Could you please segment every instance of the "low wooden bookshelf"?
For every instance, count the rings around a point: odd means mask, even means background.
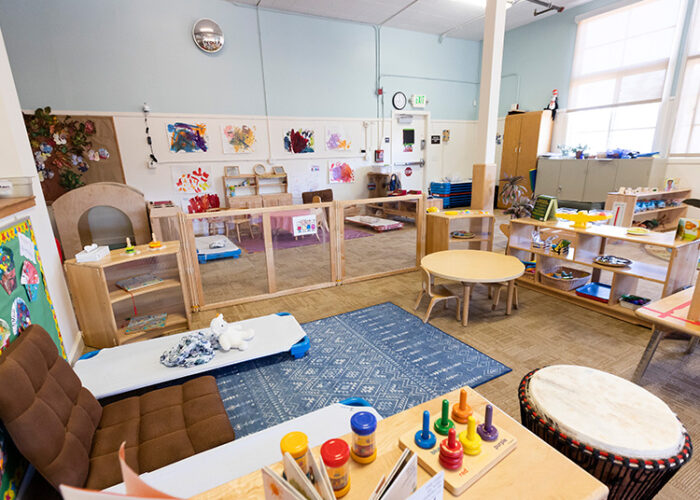
[[[668,203],[672,201],[683,200],[690,197],[691,193],[691,189],[674,189],[675,190],[639,193],[635,194],[622,194],[614,192],[608,193],[605,205],[605,210],[613,210],[613,204],[617,202],[625,205],[624,212],[618,225],[624,227],[631,227],[636,222],[652,219],[664,219],[660,225],[654,230],[660,232],[674,230],[678,223],[679,218],[685,217],[688,207],[682,203],[672,206]],[[635,212],[635,208],[638,201],[647,201],[650,200],[663,200],[668,206],[648,210],[644,210]]]
[[[634,311],[619,305],[619,299],[622,295],[635,293],[638,282],[642,280],[663,285],[662,297],[670,295],[692,284],[694,273],[700,254],[700,240],[690,241],[675,240],[675,232],[653,232],[645,236],[635,236],[627,234],[627,228],[605,225],[591,225],[586,229],[572,228],[572,223],[560,221],[541,222],[533,219],[515,219],[510,221],[510,233],[508,241],[507,253],[525,261],[536,261],[535,275],[527,273],[517,280],[519,284],[629,322],[647,326],[651,325],[635,315]],[[603,270],[612,273],[611,288],[609,300],[605,303],[576,295],[575,290],[565,291],[546,285],[540,278],[540,273],[552,272],[556,268],[569,265],[589,271],[593,282],[600,282]],[[614,268],[597,264],[593,261],[598,255],[619,253],[617,244],[608,249],[608,243],[623,242],[662,247],[670,250],[670,260],[666,263],[660,260],[658,264],[634,261],[629,267]],[[571,247],[567,253],[560,255],[547,248],[532,248],[532,234],[538,228],[542,237],[553,236],[571,241]]]
[[[461,213],[454,215],[448,215],[443,212],[428,213],[426,217],[426,254],[452,249],[470,249],[491,251],[493,247],[494,224],[495,218],[493,213],[480,213],[475,209],[472,213]],[[458,230],[471,232],[475,237],[468,239],[456,238],[452,236],[453,232]]]
[[[92,347],[103,348],[155,337],[189,329],[191,325],[191,308],[183,277],[183,264],[179,241],[166,241],[160,250],[152,250],[146,245],[135,246],[135,255],[127,255],[124,249],[112,250],[108,257],[96,262],[77,263],[74,259],[67,260],[64,264],[72,299],[85,344]],[[130,317],[167,313],[163,327],[126,333]],[[127,292],[116,285],[117,281],[148,274],[154,275],[162,281]]]

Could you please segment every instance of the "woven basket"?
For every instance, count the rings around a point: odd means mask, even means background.
[[[554,270],[555,273],[560,273],[562,270],[573,274],[573,279],[562,279],[554,278],[540,271],[539,273],[541,282],[546,285],[557,289],[567,291],[575,289],[586,284],[590,280],[591,274],[588,272],[576,269],[565,267],[559,267]]]

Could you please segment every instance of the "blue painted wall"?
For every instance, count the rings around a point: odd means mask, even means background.
[[[146,100],[155,112],[206,113],[264,115],[264,104],[255,9],[239,7],[223,0],[60,0],[0,0],[0,22],[22,106],[31,109],[41,106],[88,111],[138,111]],[[374,29],[370,26],[262,10],[260,17],[270,115],[282,116],[371,117],[377,114],[375,47]],[[390,98],[395,90],[428,94],[430,111],[435,119],[475,119],[477,109],[471,104],[479,87],[463,81],[478,81],[480,42],[448,39],[439,44],[436,36],[384,28],[381,36],[382,72],[432,78],[436,80],[388,77],[381,80],[386,92],[385,113],[390,115]],[[211,56],[196,49],[189,32],[196,18],[211,17],[223,27],[227,43],[222,51]]]
[[[505,36],[502,74],[517,75],[503,79],[499,103],[499,116],[505,116],[511,105],[518,101],[522,110],[532,110],[543,109],[549,102],[553,88],[559,89],[559,108],[567,108],[571,71],[574,53],[577,25],[574,18],[584,13],[616,4],[620,0],[596,0],[507,32]],[[689,0],[683,30],[683,40],[689,27],[694,0]],[[518,76],[520,80],[520,99],[516,98]],[[674,75],[673,90],[675,91],[678,71]]]

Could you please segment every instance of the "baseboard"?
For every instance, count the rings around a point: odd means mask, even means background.
[[[83,353],[85,346],[83,339],[82,332],[78,332],[78,335],[75,343],[72,348],[70,352],[67,353],[67,359],[69,363],[73,366],[77,361]]]

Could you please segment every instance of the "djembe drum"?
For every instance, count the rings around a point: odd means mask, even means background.
[[[609,487],[611,499],[651,499],[692,456],[692,446],[690,438],[680,421],[663,401],[638,385],[616,376],[591,368],[567,365],[555,365],[530,372],[522,379],[519,389],[519,396],[522,424],[549,444]]]

